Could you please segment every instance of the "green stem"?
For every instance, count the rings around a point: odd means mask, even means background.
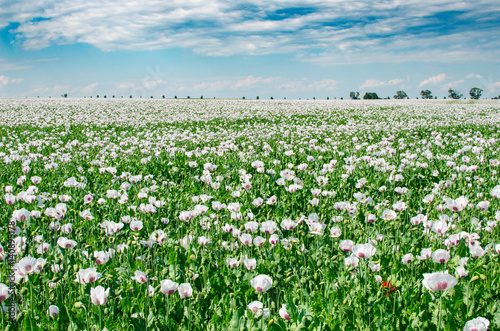
[[[99,311],[99,320],[100,330],[102,330],[103,329],[102,324],[102,315],[101,306],[98,307]]]
[[[438,324],[437,329],[439,330],[441,325],[442,311],[442,293],[440,294],[439,305],[438,320]]]
[[[165,318],[166,326],[166,330],[168,330],[168,321],[170,310],[169,300],[169,296],[167,294],[166,299],[166,313]]]
[[[89,316],[87,308],[86,310],[85,308],[86,312],[86,317],[87,329],[90,330],[89,325]],[[84,286],[86,285],[82,284],[81,283],[80,289],[81,287],[82,299],[83,301],[84,290]],[[91,309],[91,298],[89,294],[89,309]]]
[[[149,278],[146,283],[146,305],[144,313],[145,314],[146,324],[146,331],[148,330],[148,325],[149,307],[150,302],[149,291]]]
[[[189,299],[189,309],[188,313],[189,317],[189,325],[188,323],[189,328],[187,329],[191,330],[191,326],[192,314],[192,299],[189,298],[188,301]]]
[[[33,316],[33,300],[32,281],[29,282],[30,294],[30,300],[29,315],[30,325],[30,329],[33,330],[32,322]]]

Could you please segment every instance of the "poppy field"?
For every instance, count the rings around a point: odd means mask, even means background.
[[[494,101],[401,100],[357,101],[152,100],[26,99],[0,99],[0,188],[1,196],[0,297],[2,329],[14,330],[433,330],[489,330],[500,329],[500,154],[500,105]]]

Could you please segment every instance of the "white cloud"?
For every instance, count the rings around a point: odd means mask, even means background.
[[[31,68],[31,66],[29,65],[19,63],[10,61],[6,60],[8,59],[0,58],[0,71],[12,71],[23,70]]]
[[[123,83],[119,83],[116,85],[118,89],[129,89],[134,87],[135,85],[134,83],[130,82],[121,82]]]
[[[48,92],[49,90],[49,88],[47,87],[38,87],[40,88],[36,88],[32,90],[32,93],[37,94],[41,92],[44,93],[44,92]]]
[[[485,10],[496,6],[496,0],[482,0],[474,4],[448,0],[402,1],[398,0],[353,2],[346,0],[327,1],[313,0],[271,1],[253,0],[240,1],[218,0],[175,0],[171,1],[151,0],[129,0],[125,1],[97,0],[47,0],[35,2],[24,0],[7,2],[0,10],[0,28],[8,22],[18,22],[16,43],[26,49],[39,49],[55,44],[87,43],[105,51],[122,50],[148,50],[172,48],[188,48],[199,54],[214,56],[225,56],[235,54],[264,54],[297,52],[302,53],[302,60],[321,64],[426,61],[440,61],[444,62],[461,61],[470,59],[495,61],[499,57],[496,20],[498,13]],[[462,24],[441,34],[418,27],[440,24],[439,12],[452,11],[457,13],[453,19],[476,24]],[[279,19],[269,19],[268,15],[280,15],[290,8],[311,8],[311,10]],[[322,49],[323,53],[310,52],[311,49]],[[33,22],[33,17],[47,18]],[[481,20],[487,13],[490,20]],[[375,22],[371,17],[379,17]]]
[[[215,79],[217,80],[210,82],[203,81],[202,83],[198,84],[194,84],[193,88],[195,91],[210,92],[215,92],[224,90],[230,87],[234,83],[227,79],[219,80]]]
[[[474,46],[480,36],[474,31],[453,33],[441,36],[411,35],[405,36],[401,35],[385,38],[369,38],[365,35],[363,39],[358,36],[363,35],[363,30],[349,29],[337,34],[329,39],[337,46],[328,48],[323,52],[315,54],[311,54],[305,51],[299,53],[297,57],[303,61],[325,66],[335,65],[381,63],[388,63],[393,64],[409,62],[417,62],[421,63],[431,62],[444,63],[463,62],[469,59],[482,62],[496,62],[500,56],[500,42],[493,40],[488,41],[488,50],[486,51],[479,45]],[[485,30],[480,35],[493,33],[493,30]],[[416,49],[414,45],[420,45]]]
[[[99,84],[98,82],[95,82],[83,88],[82,91],[85,93],[92,93]]]
[[[5,86],[9,84],[18,84],[20,83],[25,79],[21,78],[12,78],[4,75],[0,75],[0,86]]]
[[[154,88],[158,85],[166,83],[164,81],[160,79],[156,80],[152,79],[154,80],[144,80],[143,85],[146,89],[149,89]]]
[[[302,78],[300,79],[291,79],[293,80],[282,79],[277,86],[278,89],[288,92],[306,92],[310,93],[312,92],[335,91],[339,83],[339,82],[333,79],[314,80],[310,80],[306,78]]]
[[[361,89],[363,89],[375,87],[390,86],[397,85],[402,83],[406,80],[396,78],[388,81],[382,81],[374,79],[367,79],[363,84],[358,87]]]
[[[10,82],[10,77],[4,76],[5,75],[0,75],[0,84],[5,86],[6,85]]]
[[[500,90],[500,82],[496,82],[489,84],[490,93],[494,93]]]
[[[332,78],[313,80],[306,78],[296,78],[256,76],[250,75],[245,77],[226,76],[207,78],[202,81],[193,78],[189,78],[178,80],[167,80],[162,89],[150,90],[151,95],[159,95],[166,93],[163,91],[172,91],[169,95],[177,93],[180,94],[186,93],[192,96],[198,94],[208,97],[215,96],[219,97],[223,96],[234,97],[241,93],[240,96],[259,95],[270,93],[277,95],[281,93],[285,96],[299,92],[308,94],[315,93],[322,93],[330,91],[337,91],[339,82]]]
[[[43,58],[34,60],[36,62],[51,62],[58,61],[61,59],[59,58]]]
[[[364,89],[369,88],[383,86],[386,84],[384,81],[379,81],[375,79],[367,79],[363,84],[359,86],[360,89]]]
[[[337,86],[338,82],[336,80],[332,79],[325,79],[318,82],[314,82],[313,84],[316,88],[318,90],[335,90]]]
[[[433,76],[427,79],[422,81],[419,85],[419,87],[422,87],[428,84],[435,84],[443,81],[449,77],[445,76],[447,75],[443,73],[435,76]]]
[[[451,88],[456,89],[456,86],[461,84],[465,81],[462,79],[461,80],[457,80],[452,82],[450,82],[442,86],[442,89],[447,90],[449,90]]]
[[[478,74],[471,73],[467,75],[466,74],[466,79],[470,79],[475,78],[480,79],[484,78],[482,76]]]
[[[404,82],[406,80],[400,79],[392,79],[394,80],[390,80],[386,83],[389,85],[397,85]]]
[[[246,89],[254,87],[258,84],[260,85],[264,84],[269,84],[279,79],[280,78],[274,77],[263,78],[261,77],[254,77],[251,75],[243,79],[238,80],[232,87],[234,89]]]
[[[56,94],[65,93],[67,93],[69,89],[69,86],[67,85],[63,85],[55,84],[53,88],[53,92]]]

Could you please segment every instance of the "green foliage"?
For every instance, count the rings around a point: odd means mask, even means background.
[[[401,91],[401,90],[396,92],[396,95],[394,95],[394,99],[407,99],[408,97],[407,93],[405,91]]]
[[[472,99],[476,100],[480,98],[483,91],[482,89],[475,87],[470,89],[469,94],[471,98]]]
[[[372,92],[366,92],[364,96],[363,97],[364,100],[368,100],[379,99],[381,98],[376,94],[378,93]]]
[[[462,95],[459,91],[454,90],[450,88],[448,91],[449,95],[450,98],[455,99],[461,99],[463,97],[463,93]]]
[[[430,90],[426,89],[427,90],[421,90],[420,94],[422,99],[433,99],[432,92]]]
[[[500,268],[495,246],[498,242],[500,228],[493,226],[500,203],[488,194],[496,184],[496,143],[484,144],[498,134],[496,126],[480,120],[498,113],[490,106],[466,105],[458,112],[449,111],[445,102],[431,110],[406,102],[404,108],[390,103],[361,102],[349,110],[319,101],[307,109],[292,109],[293,102],[269,102],[274,108],[256,110],[239,101],[186,101],[190,108],[178,109],[180,102],[160,100],[107,100],[94,114],[77,124],[88,104],[54,107],[58,100],[37,107],[36,115],[46,113],[58,119],[44,126],[43,116],[28,121],[27,103],[10,103],[4,115],[15,113],[16,126],[7,120],[1,129],[0,191],[12,186],[13,194],[22,197],[32,184],[31,177],[41,176],[37,195],[43,196],[44,207],[17,198],[14,205],[6,204],[3,192],[0,210],[7,220],[18,210],[40,211],[40,217],[18,222],[20,236],[26,237],[26,248],[18,258],[30,255],[47,259],[44,268],[16,286],[19,297],[19,324],[9,330],[103,330],[285,330],[461,330],[468,321],[481,315],[491,321],[490,329],[500,328],[498,300]],[[423,274],[444,270],[454,275],[462,257],[469,257],[466,267],[469,272],[451,291],[432,293],[422,285]],[[269,241],[270,235],[258,230],[250,235],[267,239],[263,246],[243,245],[235,233],[249,233],[244,225],[252,219],[260,223],[273,219],[280,242],[273,246]],[[340,250],[340,241],[350,239],[356,244],[374,241],[378,234],[384,237],[376,242],[376,254],[369,259],[360,259],[358,267],[345,268],[345,259],[353,253]],[[468,239],[461,238],[457,245],[444,245],[450,234],[478,232],[482,246],[492,248],[482,257],[472,258]],[[56,219],[44,212],[60,203],[63,195],[71,196],[61,224],[73,223],[72,233],[49,230],[48,225]],[[452,258],[444,264],[414,258],[409,264],[402,263],[403,254],[412,253],[415,257],[426,247],[448,249]],[[163,278],[193,285],[193,297],[181,299],[178,293],[168,296],[160,292],[160,282]],[[418,214],[427,215],[429,220],[447,219],[453,226],[443,237],[410,219]],[[108,236],[101,225],[105,221],[121,222],[124,215],[143,221],[144,228],[134,232],[126,222],[120,231]],[[74,282],[78,269],[94,267],[104,276],[90,285]],[[90,289],[99,285],[111,289],[108,303],[94,307],[90,301]],[[273,286],[265,293],[257,292],[249,283],[259,273],[271,276]],[[466,196],[471,206],[461,212],[440,208],[459,196]],[[243,264],[232,269],[225,261],[229,258],[245,259],[256,258],[256,270],[247,270]],[[241,220],[226,209],[216,210],[210,202],[240,203]],[[314,234],[306,221],[313,212],[326,227],[323,234]],[[179,219],[180,211],[193,210],[200,204],[210,209],[186,221]],[[256,299],[269,309],[269,318],[251,312],[247,306]],[[116,253],[106,263],[97,265],[93,252],[115,249]],[[158,229],[166,232],[166,240],[149,248],[144,245]],[[407,207],[396,212],[396,219],[384,219],[383,213],[401,200]],[[61,249],[56,242],[61,235],[78,241],[74,249]],[[110,189],[129,195],[126,204],[106,196]],[[37,234],[52,247],[44,254],[37,253]],[[0,263],[0,281],[8,285],[9,265]],[[142,285],[131,278],[138,269],[150,277]],[[141,212],[141,205],[161,201],[154,213]],[[48,305],[56,305],[61,310],[57,319],[47,316]],[[69,177],[86,184],[83,188],[62,185]],[[120,188],[135,175],[143,176],[127,190]],[[289,231],[279,225],[287,218],[298,225]],[[8,250],[8,232],[0,233],[3,250]],[[87,208],[95,219],[85,220],[79,213]],[[476,207],[483,200],[492,202],[484,212]],[[423,203],[424,196],[436,191],[433,202]],[[205,246],[196,240],[203,235],[213,241]],[[303,187],[292,193],[285,190],[297,182]],[[267,199],[259,208],[251,203],[258,197]],[[289,173],[284,186],[276,183],[283,173]],[[10,164],[4,160],[15,153],[22,156]],[[82,199],[90,192],[96,196],[86,205]],[[349,209],[334,207],[336,202],[349,202]],[[264,163],[264,172],[251,164],[258,160]],[[226,223],[235,226],[232,233],[221,229]],[[318,204],[313,202],[313,189],[319,189]],[[370,263],[379,264],[382,270],[371,272]],[[330,235],[333,226],[342,230],[339,236]],[[358,192],[373,200],[369,202],[355,197]],[[284,304],[290,320],[279,315]],[[191,234],[194,240],[184,245],[182,239]],[[127,244],[129,248],[119,253],[118,244]],[[272,195],[278,197],[275,204],[266,203]],[[55,264],[63,266],[59,273],[51,270]],[[148,296],[148,285],[154,287],[154,296]],[[375,222],[366,222],[369,214],[375,215]],[[251,187],[243,188],[246,178],[250,178]],[[321,187],[319,175],[329,180]],[[478,168],[459,171],[461,165]],[[45,167],[53,162],[59,163],[55,169]],[[2,328],[10,325],[3,315]],[[376,277],[393,285],[386,287]],[[340,128],[357,128],[352,133]],[[448,156],[458,164],[450,166]],[[23,169],[28,158],[30,170]],[[27,182],[16,183],[24,175]],[[213,197],[201,202],[202,195]],[[297,169],[307,163],[306,171]],[[62,161],[66,153],[72,158]],[[207,163],[218,166],[212,170]]]
[[[359,92],[350,92],[350,98],[353,100],[359,100],[359,94],[360,96]]]

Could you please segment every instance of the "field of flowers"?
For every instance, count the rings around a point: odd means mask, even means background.
[[[483,330],[500,329],[500,190],[498,169],[500,165],[500,104],[489,101],[447,103],[441,100],[365,101],[135,100],[62,100],[0,99],[1,276],[0,292],[2,329],[19,330],[397,330]]]

